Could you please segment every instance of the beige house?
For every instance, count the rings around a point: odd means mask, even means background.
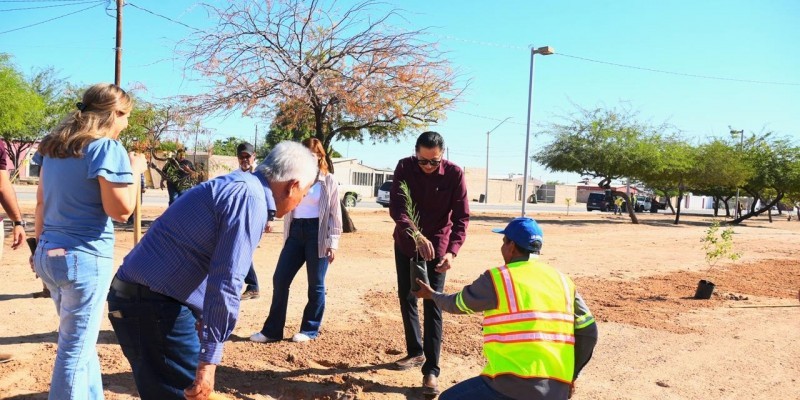
[[[502,204],[515,203],[520,203],[522,196],[523,177],[518,175],[514,175],[504,179],[489,178],[488,183],[488,203]],[[481,201],[481,195],[485,195],[486,187],[486,168],[478,168],[464,167],[468,198],[471,201]],[[530,202],[533,195],[542,182],[536,179],[529,178],[527,188],[528,197]]]

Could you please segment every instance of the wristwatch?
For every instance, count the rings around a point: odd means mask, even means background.
[[[24,229],[27,225],[27,222],[24,220],[20,220],[22,221],[12,221],[12,226],[22,226]]]

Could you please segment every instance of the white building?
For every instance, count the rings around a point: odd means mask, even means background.
[[[388,169],[384,169],[372,167],[363,164],[358,160],[354,158],[333,158],[332,160],[334,171],[334,175],[340,186],[339,188],[340,194],[347,202],[347,195],[352,196],[357,200],[368,198],[374,198],[377,194],[378,188],[386,181],[392,179],[394,170]]]

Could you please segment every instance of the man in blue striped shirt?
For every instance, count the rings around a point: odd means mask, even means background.
[[[130,363],[141,399],[206,399],[213,390],[215,367],[222,359],[223,343],[233,330],[237,320],[243,282],[268,219],[267,196],[271,189],[278,218],[294,209],[308,190],[317,173],[317,158],[307,149],[298,143],[282,142],[275,147],[254,174],[228,174],[206,182],[186,192],[157,219],[140,242],[125,258],[114,279],[108,296],[110,320],[124,354]]]

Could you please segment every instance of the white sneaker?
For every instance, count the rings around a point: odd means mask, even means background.
[[[298,343],[301,342],[306,342],[312,340],[312,338],[305,334],[301,333],[294,334],[291,340]]]
[[[264,335],[260,332],[255,332],[257,333],[252,334],[249,339],[254,342],[261,343],[268,343],[277,342],[281,340],[282,339],[277,339],[269,338]]]

